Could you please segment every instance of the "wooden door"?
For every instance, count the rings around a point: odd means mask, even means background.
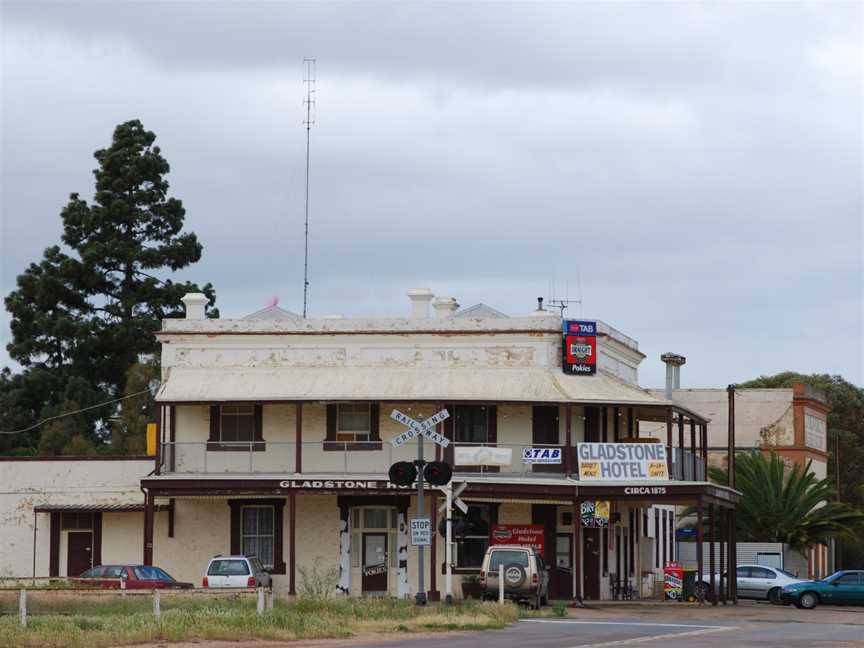
[[[84,572],[92,567],[92,531],[84,532],[68,532],[67,555],[67,576],[72,577],[80,576]]]
[[[381,595],[386,594],[388,589],[387,538],[387,533],[363,533],[362,594]]]
[[[602,542],[600,529],[596,528],[582,528],[583,544],[583,596],[585,600],[599,600],[600,596],[600,565],[602,549],[601,542]],[[580,523],[577,519],[576,523]]]
[[[532,414],[532,447],[557,446],[559,442],[559,422],[557,406],[534,406]],[[531,472],[553,472],[558,473],[563,472],[563,451],[561,464],[534,464]]]

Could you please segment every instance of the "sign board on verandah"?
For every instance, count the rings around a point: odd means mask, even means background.
[[[669,480],[666,447],[659,443],[577,443],[577,454],[580,480],[587,481]]]
[[[409,428],[407,431],[395,437],[391,440],[391,444],[395,447],[400,447],[420,434],[437,444],[445,448],[450,444],[449,440],[445,437],[435,432],[434,427],[438,424],[449,418],[449,412],[445,409],[438,412],[424,421],[418,421],[406,415],[398,410],[394,409],[391,414],[391,418],[395,420]]]

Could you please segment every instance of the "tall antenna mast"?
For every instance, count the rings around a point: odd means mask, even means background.
[[[305,191],[305,216],[304,239],[304,276],[303,299],[303,310],[302,315],[305,320],[307,316],[308,294],[309,283],[308,276],[309,254],[309,183],[311,126],[314,122],[312,114],[312,108],[315,102],[314,97],[316,80],[315,73],[315,58],[304,58],[305,72],[304,84],[306,85],[306,97],[304,101],[306,108],[306,118],[304,122],[306,129]]]

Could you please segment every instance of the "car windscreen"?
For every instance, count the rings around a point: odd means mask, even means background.
[[[489,572],[497,572],[499,566],[503,565],[516,564],[527,568],[529,564],[529,555],[527,551],[511,550],[500,550],[491,552],[489,567]]]
[[[95,567],[88,570],[81,574],[80,578],[93,578],[103,576],[106,568],[101,566],[99,567]]]
[[[210,565],[208,571],[208,575],[221,576],[249,575],[249,570],[245,560],[234,560],[228,559],[226,560],[214,560]]]

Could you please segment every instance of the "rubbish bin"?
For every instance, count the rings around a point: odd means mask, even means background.
[[[683,596],[682,600],[691,602],[696,600],[696,593],[697,569],[693,568],[688,569],[684,569],[683,588]]]
[[[664,568],[664,600],[681,600],[682,592],[682,585],[684,574],[682,566],[678,563],[674,562],[668,562]]]

